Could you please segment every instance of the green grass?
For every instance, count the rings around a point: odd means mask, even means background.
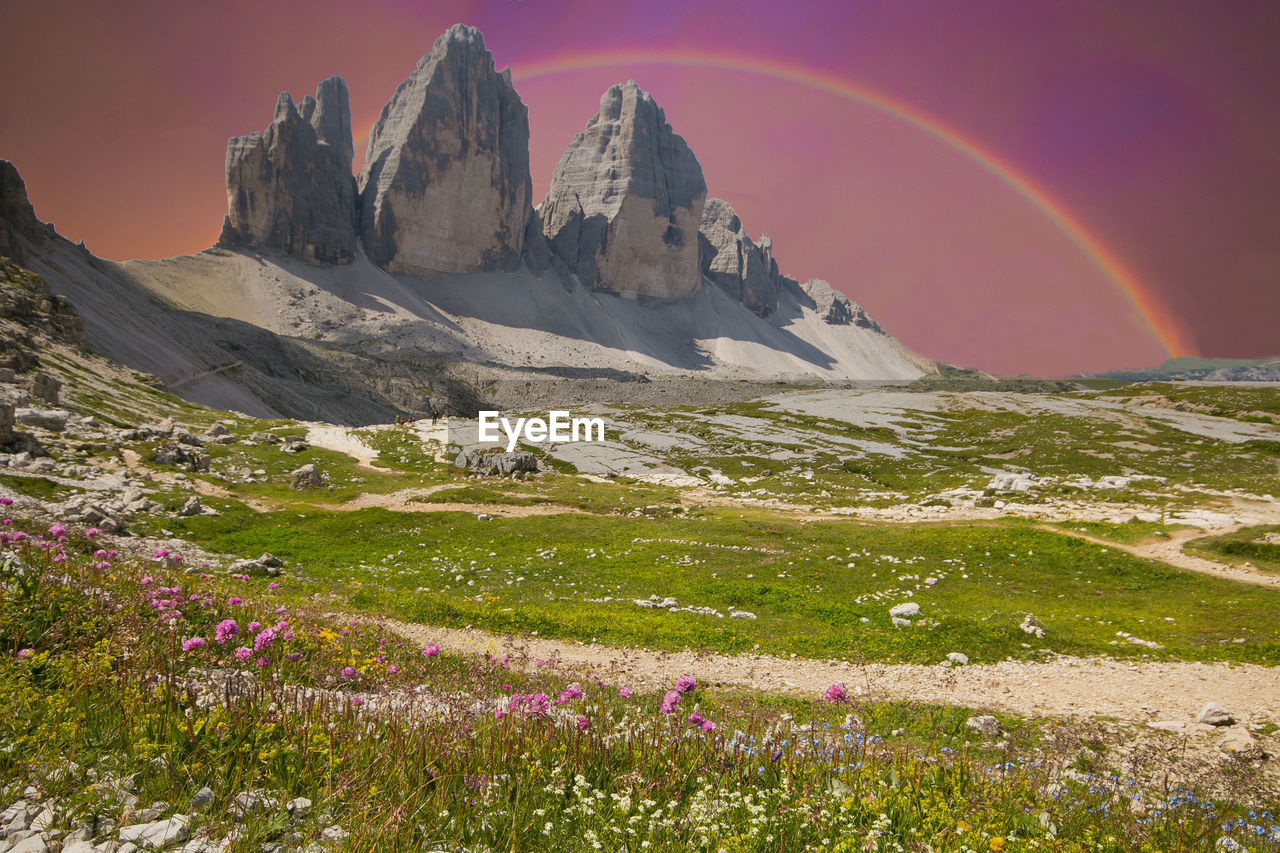
[[[1280,526],[1245,527],[1225,535],[1194,539],[1184,544],[1183,550],[1189,554],[1234,565],[1240,565],[1247,562],[1265,573],[1280,574],[1280,542],[1269,542],[1261,541],[1268,533],[1280,533]]]
[[[1067,853],[1215,849],[1223,821],[1241,820],[1232,835],[1260,850],[1256,824],[1269,829],[1255,779],[1246,765],[1216,772],[1214,802],[1202,808],[1203,791],[1171,790],[1163,773],[1110,768],[1105,731],[1002,715],[1001,744],[988,744],[964,725],[972,710],[915,703],[832,702],[694,687],[681,695],[671,715],[658,712],[662,688],[623,696],[616,686],[552,664],[526,670],[489,655],[425,655],[373,623],[290,604],[291,576],[273,590],[264,582],[193,576],[127,560],[96,566],[85,539],[73,536],[63,547],[17,546],[27,567],[20,576],[0,561],[0,794],[12,801],[34,783],[57,828],[81,827],[100,841],[137,818],[136,808],[159,801],[160,816],[189,815],[193,837],[230,840],[229,853],[305,847],[335,825],[347,833],[334,850],[680,850],[773,853],[820,849],[839,851],[918,849],[991,851],[1041,849]],[[242,818],[228,814],[238,794],[254,790],[271,801]],[[1110,780],[1143,810],[1108,807]],[[226,644],[216,642],[214,625],[233,618],[241,631]],[[278,618],[287,622],[262,646],[252,619],[271,626]],[[297,796],[311,800],[310,810],[290,815],[282,805]],[[514,701],[516,694],[542,694],[545,712]],[[203,786],[213,793],[209,809],[188,807]],[[420,704],[390,709],[383,699],[416,697]],[[209,640],[203,648],[182,648],[187,636]],[[165,618],[173,601],[181,602],[182,620]],[[232,652],[257,646],[244,660]],[[1073,776],[1071,766],[1099,776]]]
[[[57,501],[64,500],[77,490],[38,476],[23,476],[0,473],[0,484],[10,489],[17,494],[43,501]]]
[[[1187,525],[1171,524],[1166,525],[1158,522],[1145,522],[1134,519],[1121,523],[1086,521],[1077,520],[1057,523],[1050,526],[1070,532],[1080,533],[1095,538],[1126,545],[1135,545],[1149,541],[1168,538],[1170,532],[1187,529]]]
[[[753,648],[779,655],[931,663],[959,650],[975,661],[1035,658],[1045,653],[1271,662],[1280,654],[1280,620],[1276,592],[1181,571],[1077,539],[1019,525],[876,525],[845,522],[801,523],[758,513],[703,511],[691,519],[650,519],[569,515],[479,521],[470,513],[404,513],[364,510],[338,516],[317,512],[257,513],[229,511],[219,518],[176,519],[169,526],[181,536],[243,556],[269,551],[297,565],[314,590],[334,594],[348,606],[434,624],[484,626],[493,632],[522,631],[628,646],[742,652]],[[644,610],[631,601],[653,595],[676,597],[682,606],[714,607],[727,618]],[[893,628],[887,610],[907,599],[923,606],[923,620],[909,628]],[[1045,626],[1047,636],[1037,641],[1018,629],[1027,612]],[[1158,651],[1130,644],[1116,635],[1121,631],[1164,646]],[[727,619],[733,608],[757,614],[756,621]],[[941,579],[932,589],[923,583],[930,575]]]
[[[509,478],[470,476],[457,487],[441,490],[415,500],[428,505],[432,503],[466,503],[526,506],[545,504],[569,507],[596,514],[623,514],[652,507],[680,508],[680,495],[677,489],[621,478],[602,483],[587,478],[549,470],[538,476],[514,479]]]

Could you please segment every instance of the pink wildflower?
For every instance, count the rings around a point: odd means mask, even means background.
[[[427,657],[433,657],[438,655],[440,650],[438,645],[434,643],[429,643],[422,650],[421,655]]]
[[[49,531],[50,535],[56,538],[65,535],[66,530],[65,526],[60,523],[55,523],[50,526]]]
[[[701,730],[706,733],[710,733],[716,729],[716,723],[712,721],[708,720],[704,720],[701,725]]]
[[[234,654],[235,658],[242,660],[248,659],[252,654],[252,650],[247,647],[239,647],[235,649]]]
[[[233,596],[228,599],[228,603],[231,605],[238,605],[244,602],[242,599],[238,597]]]
[[[286,655],[286,659],[292,662],[296,662],[302,658],[302,653],[297,652],[293,652]]]
[[[680,693],[687,693],[696,690],[697,685],[694,678],[686,675],[677,679],[675,683],[675,690]]]
[[[391,674],[399,674],[400,670],[399,666],[395,664],[388,665],[388,672]]]
[[[667,692],[664,696],[660,709],[662,714],[670,714],[674,712],[678,705],[681,697],[679,692],[673,690]]]
[[[92,527],[87,528],[84,534],[86,538],[91,539],[99,535],[100,535],[101,531],[98,528]]]
[[[365,700],[362,696],[355,696],[350,699],[351,704],[359,706],[359,705],[363,704]]]
[[[833,703],[842,703],[848,701],[848,694],[845,686],[841,683],[834,683],[827,688],[824,694],[826,700]]]
[[[0,497],[0,505],[9,506],[13,504],[12,498],[6,497]]]
[[[234,620],[230,619],[222,620],[216,627],[214,640],[219,644],[224,644],[232,637],[236,636],[240,633],[240,629]]]
[[[269,659],[265,657],[261,657],[256,660],[256,664],[258,668],[265,668],[269,663]]]
[[[578,730],[584,732],[590,729],[590,720],[585,716],[579,716],[576,723]]]
[[[359,674],[357,669],[352,666],[347,666],[342,669],[340,674],[343,679],[349,680],[353,680],[357,678]]]
[[[699,727],[705,722],[705,717],[699,713],[695,712],[688,717],[688,722],[692,725]]]
[[[255,633],[259,631],[262,627],[260,623],[256,621],[251,621],[247,626],[247,631],[251,633]]]
[[[268,589],[273,590],[278,588],[278,584],[274,582],[270,582],[267,587]]]
[[[259,652],[268,647],[276,637],[276,633],[272,628],[268,628],[261,631],[254,640],[254,650]]]
[[[207,646],[207,641],[202,637],[197,636],[186,639],[182,645],[182,650],[185,652],[189,652],[193,650]]]
[[[34,654],[34,648],[22,648],[17,653],[17,659],[23,659],[28,658]]]
[[[565,704],[575,699],[583,697],[583,691],[578,683],[573,683],[561,692],[557,700],[557,704]]]
[[[147,586],[153,584],[154,580],[151,576],[147,575],[142,577],[139,581],[140,585]]]
[[[622,687],[619,691],[619,696],[623,698],[628,698],[634,694],[630,689],[626,687]]]

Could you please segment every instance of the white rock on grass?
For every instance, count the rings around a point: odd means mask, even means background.
[[[920,604],[913,602],[905,602],[892,607],[889,612],[890,616],[901,619],[911,618],[919,615],[921,611]]]
[[[947,655],[947,659],[950,663],[961,666],[969,664],[969,658],[965,654],[957,652],[952,652]]]
[[[757,616],[753,613],[745,611],[739,611],[735,610],[730,612],[730,618],[737,619],[756,620]]]
[[[978,733],[987,737],[994,738],[1001,734],[1001,727],[998,719],[990,715],[979,715],[969,718],[966,722],[966,727]]]
[[[118,837],[122,843],[133,843],[142,849],[158,850],[185,840],[188,834],[189,817],[178,814],[168,819],[151,823],[131,825],[120,829]]]
[[[6,853],[47,853],[49,848],[41,835],[37,834],[20,841],[15,845],[7,849]]]

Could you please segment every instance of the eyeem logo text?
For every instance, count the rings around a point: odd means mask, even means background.
[[[500,432],[506,436],[506,448],[508,452],[513,451],[521,439],[534,443],[546,441],[561,443],[605,440],[605,424],[603,418],[572,417],[570,411],[548,411],[547,417],[516,418],[514,422],[495,411],[479,411],[478,416],[478,441],[485,443],[498,443],[503,440]]]

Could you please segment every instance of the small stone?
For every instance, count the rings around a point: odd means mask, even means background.
[[[286,805],[286,810],[293,815],[301,815],[308,811],[312,806],[312,801],[304,797],[299,797],[289,801]]]
[[[1001,734],[1001,725],[996,717],[989,715],[980,715],[969,718],[966,722],[966,727],[973,731],[990,738],[995,738]]]
[[[214,798],[214,792],[207,786],[202,788],[194,795],[191,803],[192,808],[202,810],[207,808],[212,802]]]
[[[38,833],[18,842],[15,846],[8,848],[7,853],[47,853],[48,847],[44,839]]]
[[[947,655],[947,659],[950,663],[963,666],[969,664],[969,658],[965,654],[957,652],[952,652]]]
[[[902,619],[906,619],[918,616],[921,612],[921,608],[919,604],[914,602],[905,602],[892,607],[889,612],[890,616]]]
[[[333,842],[339,842],[343,841],[349,837],[350,833],[345,830],[340,826],[335,824],[327,827],[321,831],[321,835],[326,839]]]
[[[1232,725],[1236,722],[1233,716],[1229,712],[1212,702],[1205,705],[1196,720],[1196,722],[1213,726],[1228,726]]]
[[[137,824],[121,828],[118,834],[119,840],[123,843],[132,843],[143,849],[159,849],[185,840],[188,834],[189,818],[183,815],[175,815],[167,820]]]

